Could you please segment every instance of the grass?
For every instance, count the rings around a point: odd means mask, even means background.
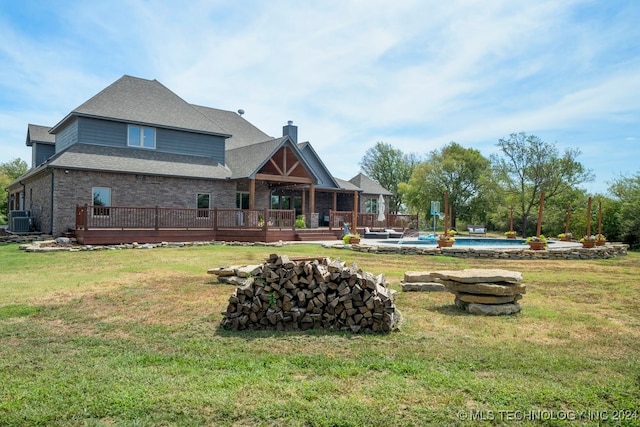
[[[580,421],[587,425],[640,425],[640,381],[640,253],[612,260],[580,261],[494,261],[425,256],[375,255],[321,248],[315,245],[293,245],[282,248],[209,246],[188,248],[37,254],[27,254],[8,244],[0,247],[0,425],[93,426],[132,425],[269,425],[330,426],[467,425],[466,417],[476,416],[474,424],[536,424],[535,415],[587,414]],[[457,310],[449,293],[399,293],[396,304],[405,317],[400,331],[385,335],[357,335],[319,331],[280,334],[272,331],[232,332],[218,329],[232,286],[218,284],[205,270],[220,265],[258,263],[273,252],[300,255],[323,255],[357,263],[363,270],[385,274],[391,287],[397,289],[405,271],[468,268],[504,268],[522,272],[528,288],[520,315],[504,317],[471,316]],[[545,419],[546,425],[563,425],[564,421]],[[609,420],[602,420],[599,411],[607,411]]]

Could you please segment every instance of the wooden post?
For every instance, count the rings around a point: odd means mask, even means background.
[[[159,228],[159,209],[158,205],[155,206],[154,215],[154,224],[155,230],[158,230]]]
[[[590,236],[591,234],[591,213],[592,201],[591,197],[588,198],[587,217],[587,236]]]
[[[543,212],[544,202],[544,192],[541,192],[540,200],[539,205],[538,219],[537,226],[536,236],[539,237],[541,233],[541,228]]]
[[[254,179],[250,179],[249,184],[249,209],[252,209],[251,210],[255,209],[255,190],[256,180]]]
[[[513,208],[511,205],[510,210],[510,226],[509,231],[512,232],[513,232]]]
[[[598,234],[602,235],[602,205],[601,200],[599,200],[598,205],[598,211],[599,209],[598,216]]]
[[[358,192],[354,190],[354,196],[353,213],[353,217],[352,226],[353,224],[352,232],[353,234],[357,233],[357,227],[358,207],[359,203],[358,196]]]
[[[572,205],[568,204],[567,210],[565,218],[565,234],[569,233],[569,225],[571,213],[571,206]]]
[[[448,235],[448,214],[449,216],[448,208],[449,204],[448,200],[449,196],[448,189],[445,193],[444,198],[445,198],[444,203],[444,216],[445,214],[444,223],[444,228],[443,233],[444,235]]]
[[[311,183],[310,185],[309,192],[309,198],[310,210],[309,208],[310,214],[315,212],[315,184]]]

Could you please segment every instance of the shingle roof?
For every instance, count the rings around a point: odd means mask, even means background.
[[[217,135],[230,136],[226,131],[195,108],[156,80],[148,80],[125,75],[75,109],[51,129],[54,134],[62,124],[74,116],[84,116],[111,119],[160,127],[170,128]]]
[[[282,146],[288,146],[295,152],[302,165],[317,183],[318,177],[316,173],[307,162],[305,158],[299,150],[296,144],[293,143],[289,137],[284,136],[259,143],[226,151],[226,164],[233,172],[233,178],[244,178],[253,176]]]
[[[360,188],[364,193],[369,194],[373,194],[392,195],[392,193],[365,175],[360,173],[348,181]]]
[[[347,181],[337,178],[334,177],[334,179],[337,183],[338,184],[340,189],[352,191],[356,191],[360,190],[360,188],[354,184],[348,181]]]
[[[234,149],[257,143],[264,142],[273,138],[262,131],[235,112],[196,105],[192,106],[209,119],[219,125],[227,133],[232,136],[225,141],[226,150]]]
[[[231,177],[231,171],[211,158],[164,153],[153,150],[111,147],[86,144],[74,144],[68,149],[52,158],[46,165],[50,167],[93,170],[126,173],[134,173],[163,176],[169,176],[212,179],[223,179]]]
[[[43,143],[50,144],[55,144],[55,135],[49,133],[50,127],[32,124],[28,124],[28,127],[26,143],[27,146],[32,146],[33,142]]]
[[[273,139],[260,143],[242,147],[231,150],[227,150],[225,154],[225,161],[227,165],[233,172],[233,178],[245,178],[251,176],[279,149],[286,137]]]

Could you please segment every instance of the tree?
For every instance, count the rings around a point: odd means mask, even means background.
[[[620,237],[634,248],[640,247],[640,217],[637,212],[640,212],[640,172],[631,177],[622,177],[610,185],[609,190],[619,202],[618,219]]]
[[[542,141],[539,137],[522,133],[513,133],[506,139],[499,139],[497,145],[501,153],[491,156],[496,182],[502,187],[505,197],[504,203],[514,207],[515,214],[520,216],[521,231],[524,236],[528,233],[527,226],[528,219],[537,212],[541,192],[545,193],[545,204],[575,190],[578,185],[593,180],[593,174],[575,159],[582,153],[577,149],[567,149],[561,157],[555,145]]]
[[[484,204],[481,190],[486,182],[485,177],[490,173],[490,163],[488,159],[482,156],[478,150],[470,148],[465,148],[455,142],[451,142],[441,149],[432,151],[425,162],[416,167],[409,183],[401,188],[407,199],[408,203],[419,210],[428,209],[431,200],[442,200],[445,191],[449,191],[449,203],[452,207],[451,218],[451,225],[455,226],[455,217],[463,218],[470,222],[484,214]]]
[[[9,184],[28,171],[28,164],[23,160],[18,158],[8,162],[0,164],[0,188],[3,199],[1,204],[0,202],[0,223],[6,223],[7,213],[7,204],[6,202],[8,194],[8,188]]]
[[[398,213],[401,209],[403,205],[402,195],[398,192],[398,185],[409,180],[418,160],[416,154],[404,154],[401,150],[393,148],[390,144],[382,142],[377,142],[375,146],[367,150],[360,163],[361,171],[370,178],[391,192],[392,194],[389,206],[389,212],[394,213]]]

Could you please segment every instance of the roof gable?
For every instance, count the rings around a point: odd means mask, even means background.
[[[55,135],[49,133],[51,127],[32,124],[28,124],[28,128],[26,140],[26,146],[32,146],[34,142],[36,143],[55,144]]]
[[[159,127],[163,127],[224,136],[229,136],[226,131],[195,108],[156,80],[148,80],[125,75],[104,89],[75,109],[59,123],[52,128],[53,133],[74,116],[83,116],[128,122]]]
[[[271,181],[306,183],[317,182],[318,177],[314,170],[310,167],[305,158],[289,137],[285,136],[260,143],[226,151],[226,164],[233,172],[233,178],[259,177],[263,179],[267,178]]]
[[[348,181],[352,183],[360,188],[364,193],[369,194],[373,194],[392,195],[392,193],[365,175],[360,173]]]

